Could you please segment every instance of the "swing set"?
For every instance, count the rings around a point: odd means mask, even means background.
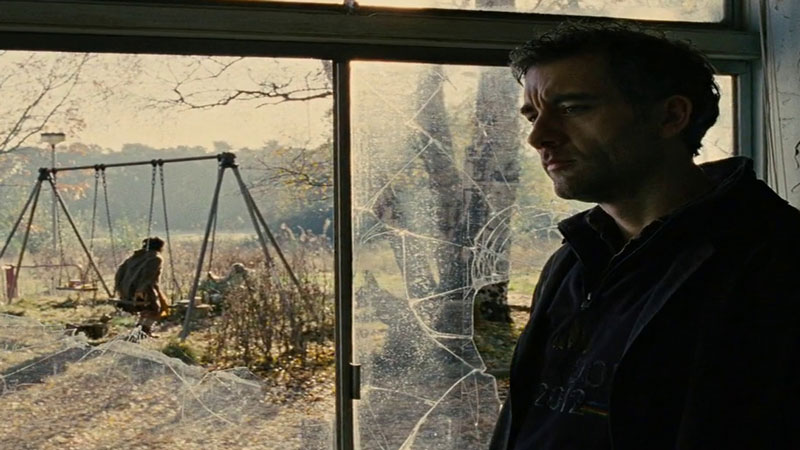
[[[95,262],[93,254],[97,217],[99,187],[102,186],[104,205],[114,265],[118,264],[108,197],[106,168],[152,165],[151,189],[149,205],[147,237],[152,229],[156,187],[156,175],[159,179],[171,278],[174,287],[180,291],[175,275],[168,219],[163,165],[173,163],[213,159],[218,161],[217,178],[203,239],[189,295],[187,308],[180,338],[184,340],[190,332],[192,315],[195,308],[195,301],[206,254],[210,242],[209,268],[213,257],[219,199],[223,179],[226,169],[233,172],[268,266],[272,267],[272,258],[268,250],[267,241],[272,245],[293,283],[301,295],[306,295],[256,204],[239,171],[233,153],[226,152],[215,155],[90,165],[46,168],[40,168],[37,180],[0,253],[1,259],[24,218],[28,214],[21,248],[15,266],[6,266],[6,279],[9,304],[15,295],[21,268],[35,267],[22,264],[42,186],[46,184],[50,186],[54,200],[67,220],[87,259],[88,265],[85,270],[81,270],[81,278],[70,280],[64,285],[60,270],[69,266],[81,266],[65,263],[61,227],[57,212],[54,218],[58,235],[57,240],[60,260],[58,264],[46,265],[59,268],[58,290],[97,292],[97,281],[111,300],[119,306],[127,300],[115,299]],[[57,187],[56,176],[58,171],[95,170],[95,181],[89,246],[84,240]],[[89,280],[90,271],[95,279]]]

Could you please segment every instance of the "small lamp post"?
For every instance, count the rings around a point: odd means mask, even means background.
[[[46,143],[50,146],[51,154],[51,169],[54,169],[56,165],[55,149],[56,145],[64,141],[66,135],[62,132],[57,132],[55,133],[42,133],[41,136],[42,142]],[[56,255],[58,250],[57,245],[58,245],[57,236],[57,220],[56,216],[57,208],[55,194],[53,192],[52,206],[51,211],[52,225],[53,247],[54,255]],[[55,180],[56,175],[54,171],[52,174],[53,180]],[[54,280],[51,280],[51,284],[54,284]]]
[[[55,146],[65,140],[65,134],[62,132],[58,132],[56,133],[42,133],[41,136],[42,141],[50,145],[51,153],[51,168],[55,168],[55,162],[56,164],[55,155]]]

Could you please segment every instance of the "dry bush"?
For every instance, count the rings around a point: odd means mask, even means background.
[[[330,243],[323,237],[302,233],[300,237],[289,235],[282,247],[289,263],[299,282],[301,290],[294,284],[279,259],[273,256],[272,264],[263,264],[251,270],[241,285],[232,287],[225,293],[220,315],[211,330],[212,341],[210,352],[217,365],[224,367],[243,365],[258,371],[274,369],[312,368],[330,363],[334,326],[334,304],[330,271],[332,257]]]

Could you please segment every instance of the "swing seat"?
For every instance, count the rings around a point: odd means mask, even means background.
[[[109,298],[106,302],[113,304],[116,308],[129,313],[137,313],[145,311],[153,311],[149,308],[149,304],[147,301],[138,299],[132,300],[126,300],[115,298]],[[174,305],[168,305],[167,310],[161,312],[161,318],[167,318],[175,307]]]
[[[108,301],[116,306],[115,307],[123,311],[130,313],[137,313],[149,310],[150,303],[145,300],[128,300],[113,298],[108,299]]]
[[[69,291],[97,291],[98,289],[95,283],[85,283],[80,280],[69,280],[68,285],[60,286],[56,287],[56,290]]]
[[[207,317],[212,314],[213,306],[206,303],[202,303],[202,299],[198,296],[197,296],[194,303],[193,310],[196,317]],[[184,314],[188,309],[190,303],[190,299],[181,299],[176,302],[172,307],[180,314]]]

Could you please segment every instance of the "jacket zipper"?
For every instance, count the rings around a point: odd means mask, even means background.
[[[613,271],[618,269],[621,265],[630,259],[634,255],[641,251],[641,249],[652,239],[652,235],[645,241],[640,243],[640,245],[617,262],[614,259],[624,254],[628,246],[633,241],[628,241],[619,252],[612,257],[607,267],[603,272],[595,288],[586,294],[586,296],[580,305],[580,310],[587,310],[592,304],[595,296],[594,294],[601,290],[601,288],[606,280]],[[654,235],[658,233],[659,229]]]

